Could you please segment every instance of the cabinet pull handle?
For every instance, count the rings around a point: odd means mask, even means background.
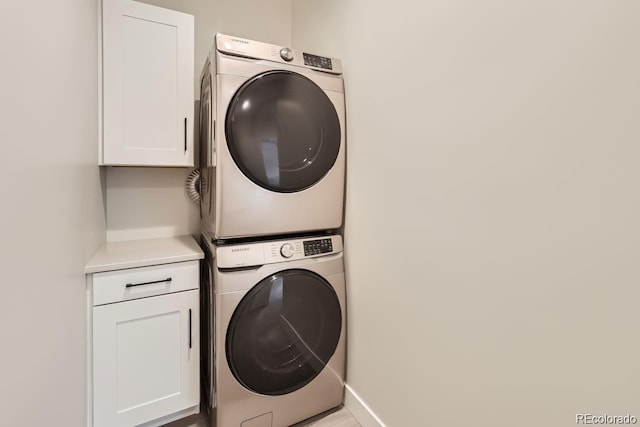
[[[172,278],[170,277],[162,280],[153,281],[138,283],[130,283],[126,284],[126,288],[134,287],[139,286],[153,284],[159,283],[168,282],[170,283],[172,280]]]
[[[184,121],[184,151],[186,155],[187,149],[187,119],[185,116]]]
[[[191,350],[192,346],[192,309],[189,309],[189,347]]]

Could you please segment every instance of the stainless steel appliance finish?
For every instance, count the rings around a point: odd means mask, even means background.
[[[329,235],[241,244],[216,245],[208,234],[203,234],[202,240],[212,273],[213,291],[208,311],[212,313],[210,329],[212,335],[211,360],[204,364],[211,372],[202,374],[211,381],[209,394],[215,407],[216,425],[228,427],[250,425],[277,427],[289,426],[341,404],[343,399],[345,355],[345,327],[346,323],[345,284],[341,236]]]
[[[345,167],[345,111],[342,69],[340,60],[264,43],[218,34],[201,76],[200,146],[201,190],[201,215],[203,228],[217,239],[228,239],[337,229],[342,225]]]

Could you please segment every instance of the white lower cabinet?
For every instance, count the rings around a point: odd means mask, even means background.
[[[121,301],[94,306],[92,311],[93,427],[126,427],[142,425],[158,425],[170,421],[170,417],[195,407],[195,413],[200,402],[199,375],[199,301],[197,261],[192,263],[195,272],[188,276],[189,282],[185,285],[184,267],[189,263],[174,263],[175,269],[165,266],[149,267],[96,274],[93,280],[95,293],[99,290],[101,283],[122,282]],[[191,283],[194,289],[175,291]],[[157,295],[160,285],[169,293]],[[145,296],[145,288],[153,288],[150,296]],[[133,295],[141,295],[136,299],[131,299]]]

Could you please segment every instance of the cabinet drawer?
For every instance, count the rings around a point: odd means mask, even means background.
[[[94,306],[170,293],[199,288],[199,261],[194,261],[176,263],[99,273],[93,274],[93,302]]]

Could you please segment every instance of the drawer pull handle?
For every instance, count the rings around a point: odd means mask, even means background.
[[[191,350],[192,346],[192,311],[193,310],[189,309],[189,347]]]
[[[172,278],[170,277],[162,280],[153,281],[138,283],[130,283],[126,284],[126,288],[130,288],[133,287],[146,285],[159,283],[168,282],[170,283],[172,280]]]

